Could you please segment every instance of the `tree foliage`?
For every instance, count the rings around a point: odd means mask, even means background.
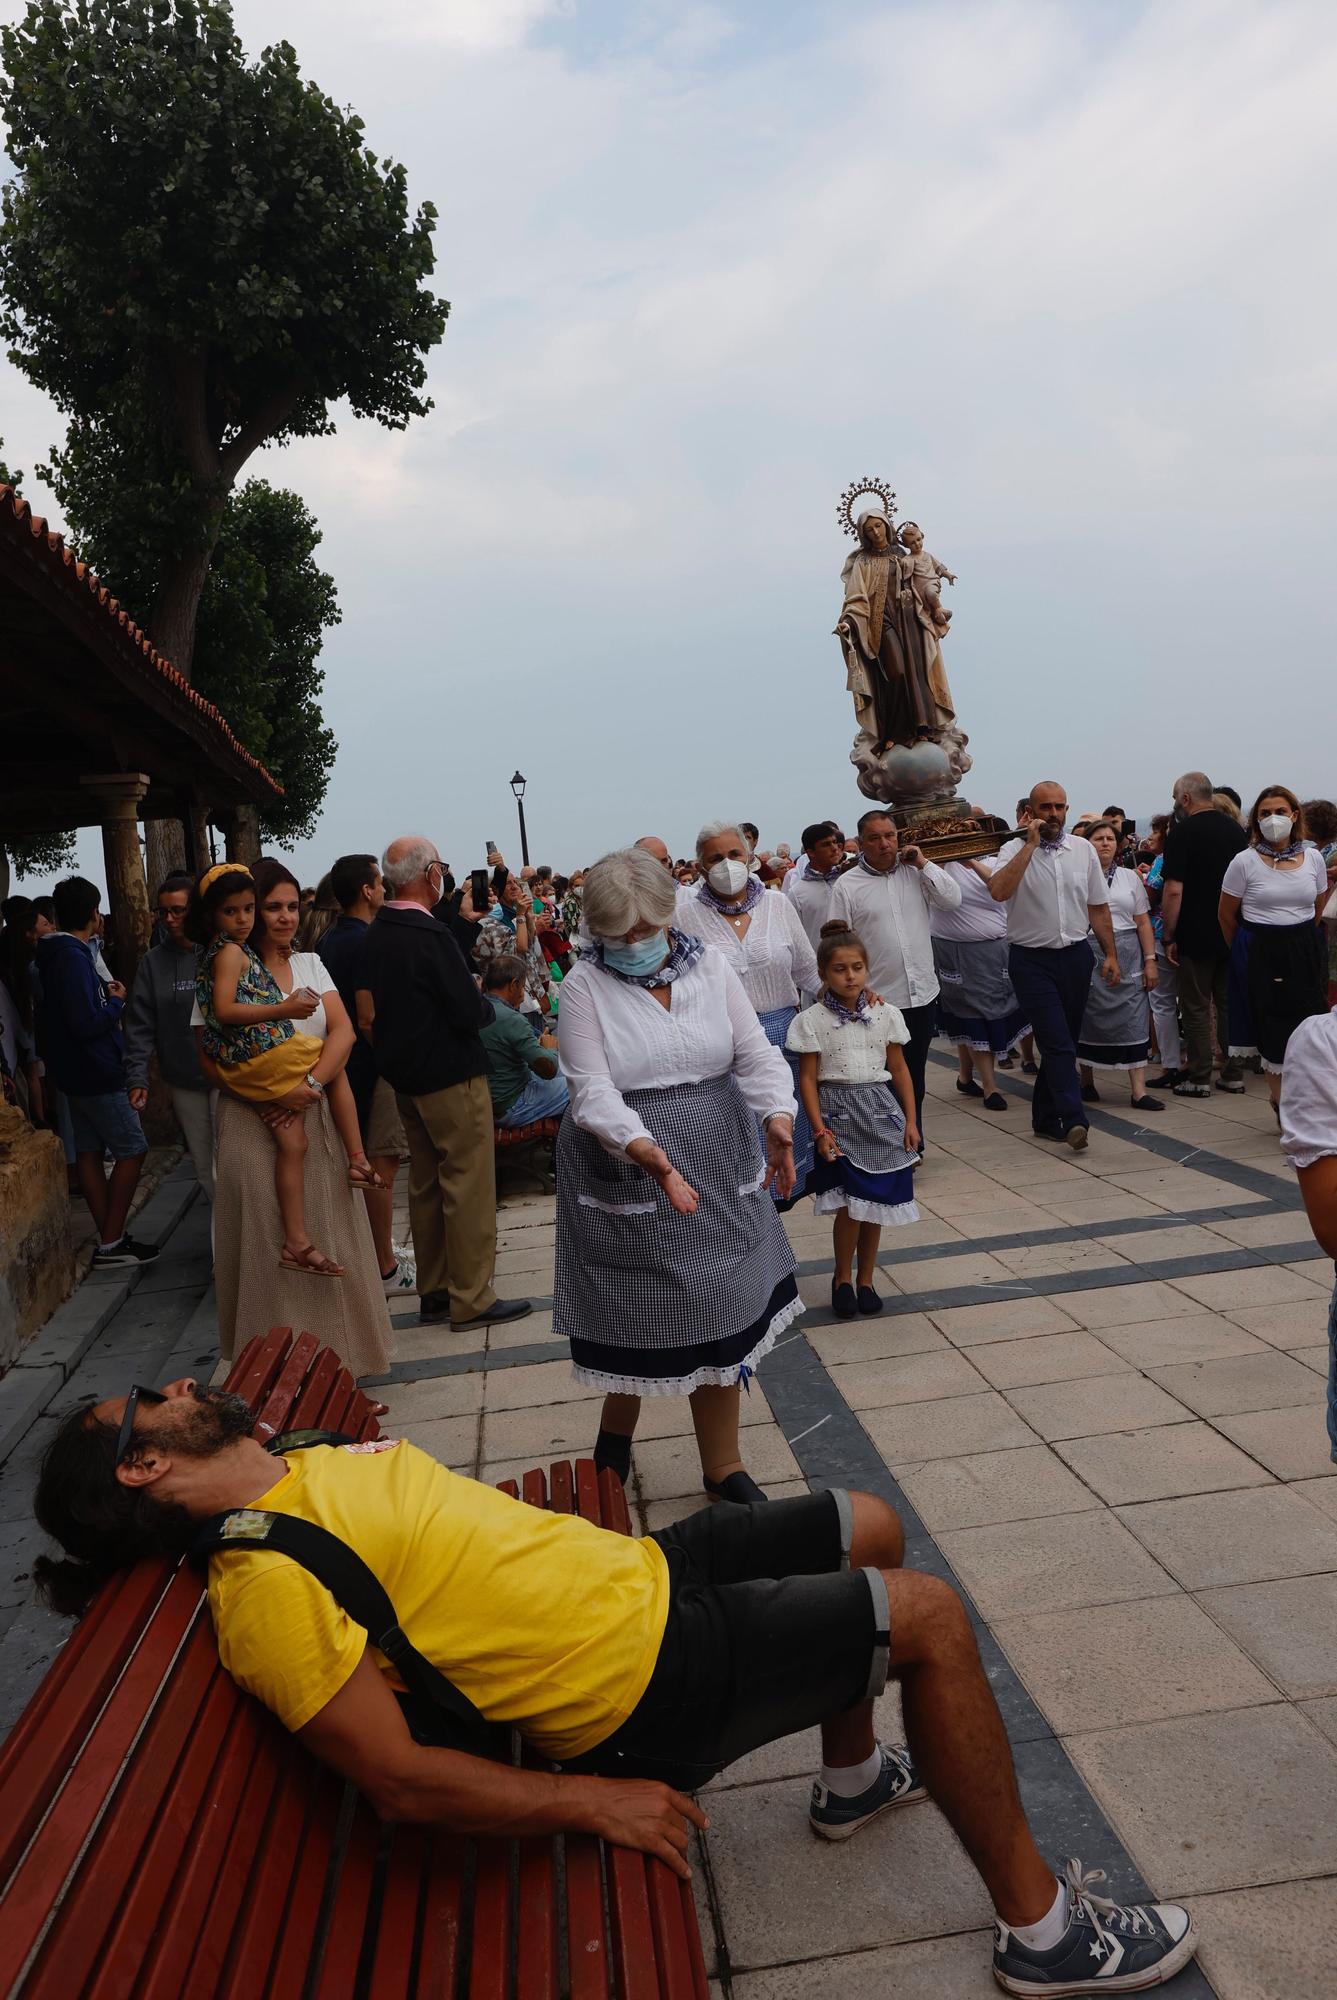
[[[15,875],[20,878],[56,877],[71,869],[75,858],[75,838],[74,833],[12,834],[0,829],[0,849],[9,859]]]
[[[362,122],[300,76],[294,49],[281,42],[248,63],[223,0],[31,0],[22,22],[1,35],[0,102],[16,176],[5,186],[0,227],[1,325],[17,365],[67,413],[71,430],[57,469],[69,485],[114,449],[137,475],[118,498],[139,510],[143,566],[154,578],[147,627],[181,671],[190,673],[197,611],[228,497],[245,463],[262,443],[329,433],[336,400],[395,429],[427,411],[424,356],[442,336],[448,306],[428,290],[435,210],[426,203],[410,214],[405,170],[365,147]]]

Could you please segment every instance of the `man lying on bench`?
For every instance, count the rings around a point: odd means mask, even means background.
[[[71,1412],[49,1448],[37,1488],[36,1515],[71,1557],[34,1566],[40,1585],[59,1610],[78,1612],[106,1576],[144,1556],[207,1552],[209,1599],[223,1665],[317,1756],[359,1787],[382,1817],[500,1836],[582,1831],[654,1855],[685,1877],[690,1829],[708,1822],[688,1793],[757,1746],[820,1723],[823,1759],[808,1814],[815,1834],[844,1840],[882,1812],[931,1796],[949,1821],[985,1883],[997,1912],[994,1975],[1014,1995],[1137,1992],[1167,1980],[1191,1958],[1195,1941],[1188,1913],[1177,1905],[1118,1906],[1097,1895],[1076,1861],[1059,1881],[1036,1848],[1021,1807],[1008,1741],[961,1601],[943,1580],[900,1568],[904,1537],[893,1509],[869,1494],[830,1492],[753,1507],[717,1505],[640,1541],[525,1504],[448,1470],[405,1441],[335,1444],[278,1439],[279,1459],[250,1436],[254,1415],[242,1399],[183,1380]],[[519,1769],[431,1741],[431,1717],[395,1691],[436,1682],[458,1711],[512,1727],[561,1773]],[[909,1748],[878,1745],[872,1710],[889,1674],[900,1683]],[[358,1623],[347,1608],[357,1576],[381,1605]],[[379,1628],[402,1672],[367,1640]]]

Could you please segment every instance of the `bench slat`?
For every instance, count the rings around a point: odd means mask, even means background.
[[[264,1442],[290,1425],[290,1413],[303,1381],[319,1349],[319,1344],[313,1335],[303,1332],[293,1343],[286,1360],[268,1395],[260,1406],[254,1434]]]
[[[115,1922],[121,1901],[136,1878],[141,1855],[163,1808],[164,1776],[171,1806],[177,1806],[175,1773],[189,1745],[219,1666],[211,1632],[201,1610],[165,1686],[80,1866],[81,1897],[64,1905],[46,1938],[25,1989],[37,2000],[68,2000],[69,1995],[80,1992],[103,1948],[106,1931]]]
[[[315,1937],[329,1870],[331,1838],[346,1787],[327,1768],[315,1766],[307,1837],[303,1841],[291,1887],[287,1916],[282,1929],[268,1988],[269,2000],[289,2000],[304,1989],[311,1952],[311,1940]],[[178,1997],[188,1991],[179,1987]]]
[[[256,1409],[269,1394],[281,1371],[291,1343],[291,1329],[276,1326],[263,1336],[257,1336],[244,1347],[229,1373],[226,1386]]]
[[[429,1841],[423,1829],[403,1825],[394,1830],[377,1924],[377,1936],[368,1990],[375,2000],[414,2000],[413,1973],[415,1938],[420,1907],[424,1893]]]
[[[300,1752],[285,1757],[277,1788],[264,1828],[256,1842],[255,1858],[224,1975],[217,1992],[220,2000],[252,2000],[263,1991],[287,1915],[298,1857],[309,1834],[323,1846],[325,1829],[311,1827],[309,1810],[317,1779],[312,1759]]]
[[[360,1799],[354,1803],[353,1819],[334,1895],[333,1910],[319,1972],[310,1990],[313,2000],[353,2000],[361,1950],[369,1919],[369,1910],[375,1871],[377,1828],[373,1815]]]
[[[421,1942],[417,1986],[418,2000],[452,2000],[457,1990],[462,1938],[462,1902],[466,1863],[466,1843],[461,1837],[438,1831],[431,1835],[426,1869]]]
[[[210,1894],[204,1906],[201,1921],[183,1984],[167,1990],[176,1994],[213,1996],[227,1964],[243,1901],[247,1895],[256,1845],[272,1807],[286,1756],[291,1755],[290,1738],[264,1713],[234,1819],[226,1830],[226,1840]]]
[[[487,1840],[477,1843],[473,1900],[473,1921],[469,1965],[468,2000],[508,2000],[511,1865],[512,1843],[507,1840]]]

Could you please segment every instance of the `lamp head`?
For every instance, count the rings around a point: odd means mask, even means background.
[[[518,800],[525,795],[526,778],[517,770],[510,781],[510,787]]]

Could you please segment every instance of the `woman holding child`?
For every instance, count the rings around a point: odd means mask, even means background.
[[[278,1323],[299,1327],[335,1349],[354,1376],[383,1372],[388,1365],[389,1316],[361,1193],[368,1171],[359,1143],[341,1139],[333,1106],[355,1031],[320,957],[293,949],[301,917],[299,882],[281,862],[264,858],[251,871],[227,863],[202,877],[191,909],[210,1013],[217,1004],[216,967],[232,972],[237,962],[213,941],[232,942],[226,910],[252,899],[254,927],[241,949],[233,999],[278,1024],[291,1020],[293,1034],[277,1036],[278,1054],[255,1061],[220,1062],[204,1048],[201,1061],[219,1091],[214,1222],[216,1282],[221,1351],[229,1359],[252,1335]],[[301,1241],[285,1226],[276,1176],[294,1137],[299,1138]],[[234,1020],[206,1028],[206,1009],[197,1004],[194,1021],[200,1043],[248,1023]],[[269,1089],[258,1072],[296,1065],[302,1075],[282,1076]]]

